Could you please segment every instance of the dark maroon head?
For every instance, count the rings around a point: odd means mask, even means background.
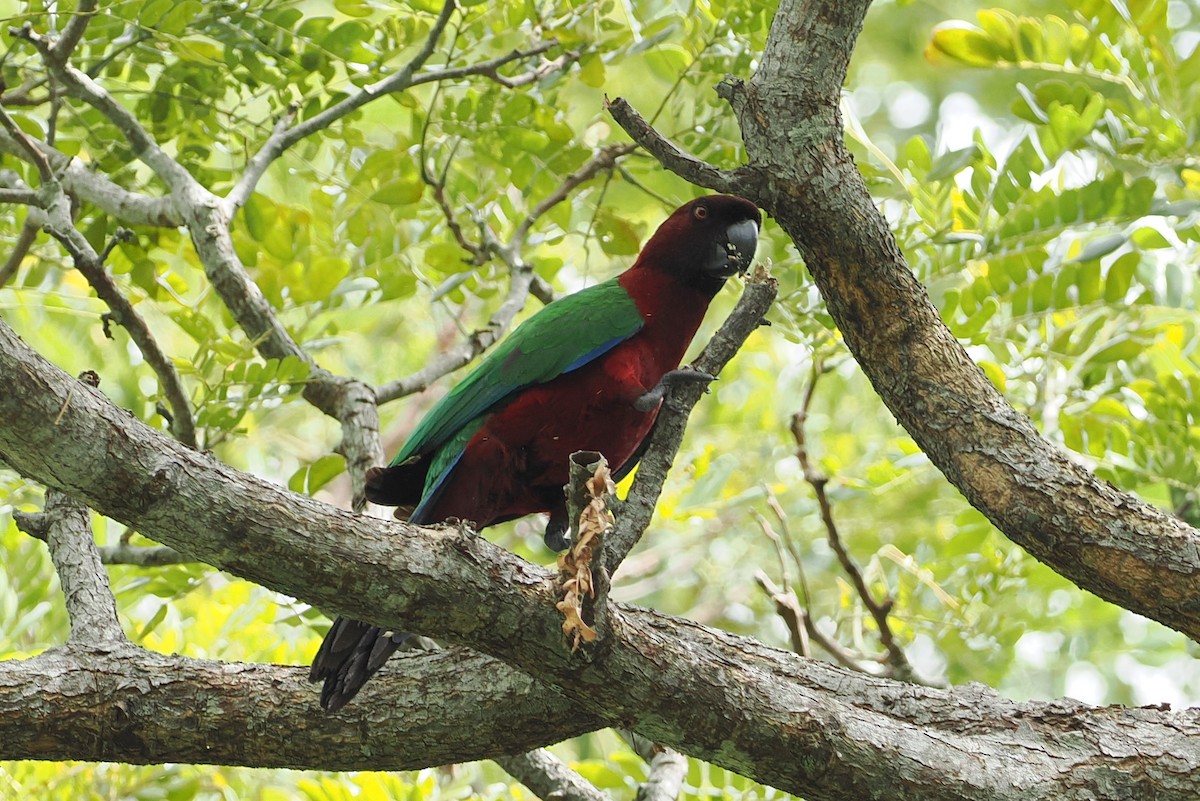
[[[744,198],[728,195],[710,195],[693,200],[678,208],[658,229],[644,247],[635,266],[648,266],[673,273],[682,281],[714,295],[729,276],[747,271],[753,258],[761,224],[761,213],[755,205]]]

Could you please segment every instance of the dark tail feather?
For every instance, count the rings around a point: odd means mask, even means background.
[[[330,712],[336,712],[352,699],[370,678],[412,635],[408,633],[387,631],[376,626],[338,616],[325,638],[313,662],[309,678],[310,682],[324,681],[320,701],[321,707]]]
[[[421,501],[430,461],[428,457],[415,457],[402,464],[383,467],[373,467],[367,471],[365,492],[368,500],[379,505],[403,507],[414,507]]]

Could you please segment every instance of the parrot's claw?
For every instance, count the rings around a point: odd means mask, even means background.
[[[556,510],[550,514],[544,534],[544,541],[547,547],[556,552],[566,551],[570,545],[570,528],[565,506],[560,510]]]
[[[679,368],[666,372],[654,387],[639,397],[634,402],[634,406],[637,411],[645,413],[654,410],[663,399],[667,391],[673,386],[688,383],[710,383],[717,378],[708,373],[690,368]]]

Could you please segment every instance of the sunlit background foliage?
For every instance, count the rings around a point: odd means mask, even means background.
[[[1195,0],[1028,0],[998,8],[950,0],[875,4],[851,65],[843,109],[854,154],[907,257],[949,325],[993,382],[1052,439],[1115,485],[1200,523],[1200,357],[1197,353],[1197,254],[1200,231],[1200,8]],[[757,572],[801,586],[798,563],[782,559],[763,528],[788,536],[802,565],[806,604],[822,629],[853,650],[879,653],[875,629],[829,547],[788,426],[815,374],[819,376],[807,424],[808,446],[829,487],[840,531],[876,593],[895,596],[894,628],[919,674],[932,682],[984,682],[1015,698],[1075,697],[1092,703],[1200,703],[1200,653],[1181,636],[1076,589],[1009,543],[951,489],[882,406],[846,352],[794,248],[769,222],[759,254],[783,283],[779,305],[699,408],[650,532],[618,576],[618,597],[789,647],[787,631],[754,579]],[[375,103],[298,146],[275,165],[234,226],[238,253],[296,338],[329,369],[380,384],[409,373],[483,323],[507,290],[505,265],[470,263],[422,175],[439,180],[469,239],[485,224],[503,236],[600,146],[624,139],[602,109],[604,97],[624,96],[685,148],[724,166],[743,158],[735,121],[711,88],[725,75],[751,75],[774,9],[759,0],[528,2],[464,3],[429,68],[470,64],[551,37],[579,57],[568,70],[513,89],[481,78],[422,86]],[[437,2],[128,0],[104,5],[75,60],[110,89],[212,190],[227,191],[280,114],[293,103],[303,119],[409,59],[432,25]],[[232,465],[345,506],[348,497],[335,424],[300,400],[304,365],[263,361],[214,295],[184,233],[141,227],[107,262],[186,379],[204,446]],[[200,767],[0,763],[0,796],[37,799],[337,799],[531,797],[491,763],[399,774],[329,774]],[[123,623],[133,641],[151,649],[219,659],[307,663],[327,624],[320,612],[202,565],[109,568]],[[164,430],[159,383],[119,326],[106,336],[101,305],[55,243],[42,236],[0,295],[0,315],[67,372],[96,369],[110,398]],[[611,174],[590,182],[536,224],[523,255],[560,292],[621,271],[666,211],[698,192],[637,152]],[[69,627],[45,546],[16,531],[9,509],[38,509],[41,489],[0,470],[0,658],[24,658],[63,641]],[[24,128],[134,189],[156,186],[113,127],[91,107],[64,101],[51,130],[49,104],[11,110]],[[645,769],[614,734],[600,733],[555,749],[599,787],[629,796]],[[780,794],[693,760],[686,790],[690,797],[770,798]],[[453,377],[382,410],[391,451]],[[45,80],[29,48],[4,34],[3,79],[10,90]],[[534,561],[550,563],[536,519],[498,528],[491,536]],[[1,3],[8,24],[50,30],[64,22],[52,5]],[[117,223],[85,203],[78,226],[101,247]],[[4,256],[18,239],[25,209],[0,208]],[[5,178],[37,183],[28,165],[4,156]],[[702,341],[738,295],[732,285],[719,296]],[[96,520],[100,542],[131,536],[118,524]]]

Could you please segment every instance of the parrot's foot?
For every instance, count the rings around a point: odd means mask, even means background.
[[[551,512],[544,534],[544,541],[547,547],[556,552],[566,551],[570,544],[570,528],[565,503],[561,509],[556,509]]]
[[[679,368],[666,372],[654,387],[642,395],[634,401],[634,408],[640,412],[648,412],[654,409],[663,399],[666,393],[672,386],[690,383],[702,383],[707,384],[717,379],[716,377],[708,373],[689,368]]]

